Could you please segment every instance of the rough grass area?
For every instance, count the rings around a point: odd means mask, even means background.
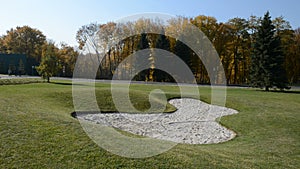
[[[0,79],[0,85],[12,85],[23,84],[38,83],[43,83],[46,81],[40,78],[14,78],[12,79]]]
[[[58,83],[42,83],[18,85],[0,85],[0,168],[294,168],[298,168],[300,163],[300,122],[300,94],[296,92],[290,93],[268,92],[251,89],[228,89],[227,106],[239,110],[239,114],[223,117],[221,123],[237,133],[237,137],[229,142],[210,145],[189,145],[179,144],[169,151],[154,157],[143,159],[128,159],[110,153],[96,145],[85,133],[76,119],[69,115],[74,111],[72,103],[72,87],[70,82],[55,81]],[[177,86],[140,85],[136,84],[131,86],[133,98],[139,95],[139,99],[133,100],[139,109],[147,109],[148,94],[152,89],[158,88],[166,92],[167,98],[179,97]],[[102,102],[101,96],[107,94],[109,98],[109,85],[100,83],[96,87],[98,104],[108,111],[115,111],[109,99]],[[210,102],[210,87],[200,87],[201,99]]]

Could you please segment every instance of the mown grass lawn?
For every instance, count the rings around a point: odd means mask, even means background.
[[[237,137],[229,142],[210,145],[191,145],[179,144],[169,151],[154,157],[142,159],[134,159],[124,158],[110,153],[99,147],[85,134],[78,121],[69,115],[74,111],[72,100],[72,87],[68,81],[55,81],[59,83],[39,83],[16,85],[0,85],[0,168],[300,168],[300,92],[290,93],[266,92],[253,89],[247,89],[231,88],[227,90],[227,101],[226,106],[238,110],[239,114],[223,117],[220,122],[237,133]],[[178,88],[174,86],[142,85],[135,84],[131,86],[132,92],[131,97],[140,97],[131,101],[136,103],[137,108],[142,110],[148,107],[148,92],[156,88],[166,91],[168,98],[179,97]],[[106,111],[116,111],[110,100],[110,89],[108,84],[97,84],[96,90],[99,106]],[[210,87],[200,87],[201,99],[210,102]],[[165,111],[172,112],[175,108],[169,105]],[[104,94],[107,99],[102,99]]]

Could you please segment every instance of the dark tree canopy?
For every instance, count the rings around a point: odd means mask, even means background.
[[[251,59],[251,82],[252,86],[257,87],[264,87],[267,92],[271,87],[275,86],[281,89],[287,88],[287,82],[285,70],[283,66],[284,62],[284,58],[279,36],[275,35],[275,27],[272,23],[270,15],[268,11],[264,16],[263,20],[262,20],[257,32],[255,36],[255,41],[253,47],[253,53]]]
[[[137,69],[140,67],[147,67],[149,65],[148,60],[146,62],[146,57],[148,58],[150,54],[146,51],[142,53],[140,53],[142,54],[137,56],[134,66],[136,70]],[[148,39],[146,33],[142,33],[139,38],[139,41],[137,45],[137,50],[149,49],[148,48],[150,47]],[[135,76],[134,80],[141,81],[146,81],[147,77],[145,77],[149,74],[149,70],[141,70],[143,71],[139,72],[137,76]]]
[[[170,51],[170,41],[169,39],[165,34],[164,30],[162,30],[161,34],[159,34],[157,39],[155,43],[155,48],[164,49],[162,50]],[[162,70],[158,69],[154,69],[153,72],[154,77],[154,81],[163,82],[174,82],[174,79],[168,74]],[[154,53],[155,57],[161,57],[159,52],[155,52],[157,53]],[[170,61],[171,63],[171,60]]]

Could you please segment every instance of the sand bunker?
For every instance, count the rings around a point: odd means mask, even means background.
[[[81,120],[85,120],[96,123],[100,125],[110,126],[116,128],[135,134],[149,137],[159,139],[171,141],[178,143],[195,144],[207,144],[223,142],[227,141],[235,137],[236,134],[232,131],[220,125],[215,119],[219,118],[223,116],[239,113],[237,111],[229,108],[218,106],[208,104],[198,100],[186,98],[179,99],[173,99],[168,102],[175,106],[178,110],[173,113],[151,114],[131,114],[121,113],[77,114],[77,118]]]

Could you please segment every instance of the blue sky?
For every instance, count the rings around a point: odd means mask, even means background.
[[[73,46],[77,44],[75,38],[76,32],[81,26],[92,22],[103,23],[110,21],[114,21],[123,17],[138,13],[151,12],[159,12],[174,15],[178,15],[190,17],[201,15],[205,15],[214,16],[219,22],[225,22],[231,18],[238,17],[247,18],[251,15],[262,16],[268,9],[272,17],[283,16],[290,22],[293,28],[300,27],[300,0],[222,0],[151,0],[104,0],[28,0],[0,0],[0,35],[5,34],[6,30],[19,26],[28,25],[34,28],[41,30],[48,38],[53,40],[58,43],[65,42]]]

